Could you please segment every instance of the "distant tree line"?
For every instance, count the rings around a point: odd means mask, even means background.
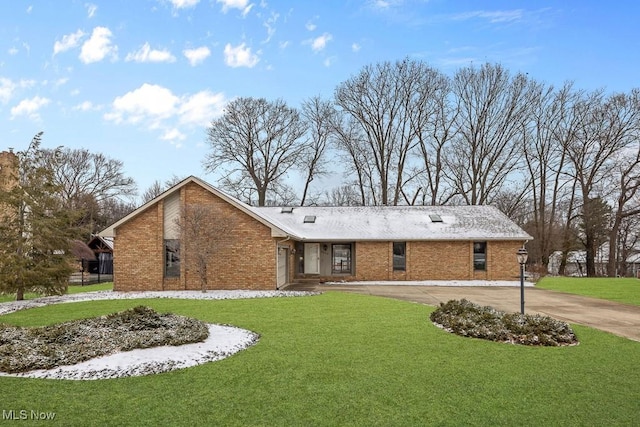
[[[561,273],[570,250],[585,249],[587,276],[596,275],[596,252],[605,242],[609,247],[607,275],[624,274],[624,260],[637,246],[640,215],[640,91],[636,88],[627,93],[577,90],[571,82],[557,87],[540,82],[522,73],[513,74],[498,64],[463,67],[450,77],[423,62],[407,59],[370,65],[337,86],[332,99],[310,98],[298,109],[286,105],[282,100],[239,98],[229,102],[222,117],[213,120],[207,134],[210,151],[203,162],[205,170],[223,175],[217,185],[239,198],[256,205],[275,204],[390,205],[495,204],[535,238],[528,246],[531,262],[546,267],[552,252],[562,251]],[[342,172],[343,185],[330,189],[312,187],[315,177]],[[302,177],[302,191],[299,196],[289,183],[296,171]]]

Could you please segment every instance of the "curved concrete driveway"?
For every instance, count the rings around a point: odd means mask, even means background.
[[[584,325],[595,328],[640,342],[640,306],[636,306],[530,287],[525,287],[525,313],[533,314],[538,313],[568,322]],[[346,285],[323,285],[313,286],[313,289],[320,291],[340,291],[388,297],[437,306],[441,302],[465,298],[477,304],[491,306],[500,311],[513,312],[520,312],[520,287],[471,287],[376,285]]]

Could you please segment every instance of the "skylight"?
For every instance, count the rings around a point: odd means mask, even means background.
[[[292,207],[282,207],[281,209],[281,213],[292,213],[294,208]]]
[[[306,223],[315,223],[316,219],[316,216],[314,215],[307,215],[306,217],[305,215],[303,222]]]
[[[443,222],[443,221],[440,215],[436,214],[430,214],[429,216],[431,220],[432,223],[439,223]]]

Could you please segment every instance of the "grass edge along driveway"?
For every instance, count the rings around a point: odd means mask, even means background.
[[[228,323],[262,334],[258,345],[222,361],[154,376],[93,381],[72,381],[0,378],[3,395],[0,410],[54,412],[60,425],[500,425],[640,425],[640,371],[637,366],[640,343],[584,327],[574,326],[581,342],[580,346],[560,348],[521,347],[454,336],[434,327],[427,318],[433,307],[391,299],[335,292],[311,297],[222,301],[166,300],[121,300],[72,303],[27,310],[0,317],[0,322],[34,326],[111,313],[143,303],[156,309],[196,317],[209,322]]]

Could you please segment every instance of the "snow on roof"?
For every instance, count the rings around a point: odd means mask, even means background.
[[[253,207],[254,212],[288,233],[294,238],[310,241],[331,241],[396,240],[400,241],[421,240],[532,240],[532,238],[499,210],[490,206],[368,206],[364,207],[296,207],[289,213],[283,211],[282,207]],[[305,221],[305,218],[316,216],[314,222]]]

